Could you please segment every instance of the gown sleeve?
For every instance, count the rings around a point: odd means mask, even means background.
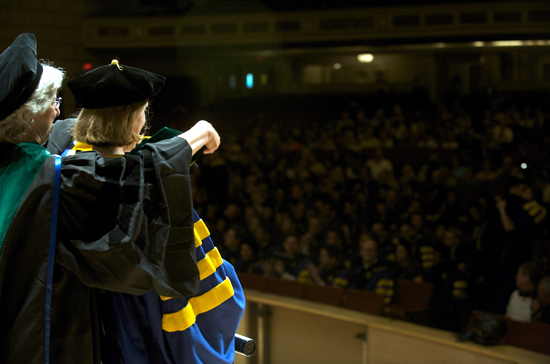
[[[52,126],[50,137],[48,141],[44,146],[51,154],[61,154],[73,139],[71,133],[76,119],[72,118],[68,119],[62,120],[57,120]]]
[[[161,295],[182,297],[195,294],[199,286],[199,273],[196,261],[193,225],[191,186],[189,172],[192,150],[184,139],[176,137],[143,147],[137,155],[127,155],[120,158],[103,158],[96,152],[83,153],[63,158],[61,177],[57,256],[55,261],[72,272],[86,285],[108,290],[140,295],[154,288]]]

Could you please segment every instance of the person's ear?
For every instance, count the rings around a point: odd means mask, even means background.
[[[23,113],[23,117],[25,121],[30,122],[33,117],[27,110],[24,110]]]

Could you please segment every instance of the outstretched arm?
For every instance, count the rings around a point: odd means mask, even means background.
[[[496,206],[499,211],[502,224],[504,228],[507,232],[516,230],[515,229],[515,227],[514,223],[507,213],[506,210],[506,206],[507,202],[505,199],[499,198],[501,199],[497,199]]]
[[[217,132],[212,125],[208,122],[204,120],[199,120],[192,128],[185,132],[179,135],[179,136],[187,141],[191,147],[193,155],[198,151],[204,146],[206,146],[204,153],[209,154],[213,153],[219,147],[220,143],[220,137]]]

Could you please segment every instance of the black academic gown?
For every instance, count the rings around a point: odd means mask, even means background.
[[[99,345],[100,321],[98,317],[98,300],[102,289],[139,295],[154,288],[160,295],[181,298],[195,294],[199,286],[199,273],[196,264],[190,177],[191,149],[185,139],[175,138],[145,146],[137,155],[104,159],[96,152],[84,153],[62,158],[57,241],[54,271],[51,316],[51,363],[100,363]],[[46,270],[48,255],[54,173],[54,158],[50,156],[46,161],[25,195],[9,227],[0,256],[0,363],[44,363],[45,293]]]

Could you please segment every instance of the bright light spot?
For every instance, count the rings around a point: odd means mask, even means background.
[[[373,61],[373,54],[368,53],[366,54],[359,54],[358,57],[357,57],[360,62],[365,63],[369,63]]]
[[[254,84],[254,78],[252,73],[248,73],[246,76],[246,85],[248,89],[249,89],[253,88]]]
[[[517,40],[509,40],[507,41],[493,41],[492,44],[493,46],[500,47],[520,46],[524,45],[525,44],[521,41]]]
[[[523,169],[527,169],[527,164],[525,163],[521,163],[521,168]]]
[[[485,43],[482,41],[475,41],[477,42],[473,42],[474,47],[483,47]]]
[[[333,65],[334,69],[341,69],[341,67],[342,67],[340,63],[336,63]]]
[[[88,71],[92,69],[93,68],[91,63],[84,63],[82,67],[84,69],[82,70]]]

